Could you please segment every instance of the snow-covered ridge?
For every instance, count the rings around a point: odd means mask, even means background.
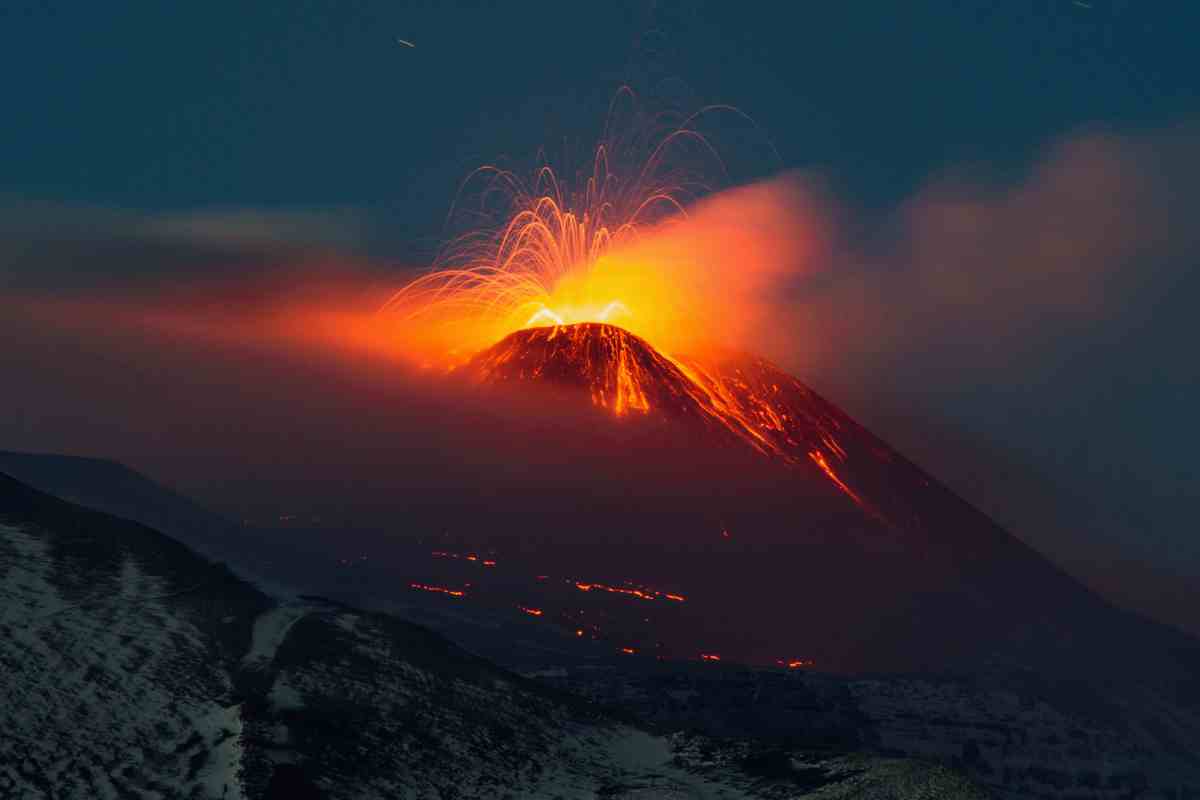
[[[462,797],[492,797],[501,786],[519,790],[522,797],[592,798],[600,785],[640,785],[648,780],[686,788],[688,797],[741,798],[744,793],[670,766],[667,741],[620,725],[584,723],[573,711],[516,685],[521,680],[458,654],[431,635],[396,636],[404,624],[299,602],[270,607],[254,616],[249,649],[237,660],[213,659],[209,635],[174,598],[167,581],[146,571],[133,554],[126,554],[114,575],[97,569],[90,598],[80,603],[66,600],[57,582],[78,583],[82,575],[64,576],[51,533],[3,523],[0,527],[0,628],[5,675],[0,738],[0,797],[118,798],[136,794],[149,797],[240,798],[262,794],[277,764],[303,765],[328,797],[439,797],[454,786]],[[337,736],[316,735],[309,724],[317,718]]]
[[[0,690],[5,736],[0,737],[0,796],[120,797],[118,789],[177,796],[240,798],[240,710],[229,701],[230,675],[209,662],[203,634],[159,599],[165,592],[165,583],[127,556],[118,573],[96,583],[94,598],[86,602],[68,602],[55,580],[61,567],[46,539],[21,528],[0,524],[0,632],[5,674]]]

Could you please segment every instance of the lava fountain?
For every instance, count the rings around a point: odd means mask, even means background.
[[[425,363],[453,367],[513,331],[539,326],[594,322],[615,324],[668,352],[677,350],[683,338],[693,339],[717,317],[727,337],[731,319],[739,313],[725,286],[719,286],[698,263],[711,259],[714,248],[745,263],[747,251],[780,245],[747,241],[759,212],[741,198],[737,208],[723,212],[740,219],[738,231],[709,217],[702,237],[692,224],[685,235],[681,225],[691,220],[698,201],[730,183],[729,169],[709,136],[699,130],[713,119],[745,117],[729,107],[710,107],[689,116],[669,111],[651,115],[640,110],[631,91],[623,88],[611,103],[603,134],[586,167],[569,176],[556,169],[542,156],[529,176],[493,165],[481,166],[464,181],[450,213],[450,231],[459,231],[439,254],[431,270],[402,288],[385,305],[384,312],[401,323],[401,335]]]
[[[401,335],[425,364],[465,372],[484,382],[549,381],[581,384],[593,402],[619,416],[634,414],[685,417],[770,457],[813,468],[860,507],[871,510],[839,472],[847,451],[837,442],[843,416],[794,379],[760,359],[742,356],[729,360],[755,315],[756,296],[790,265],[780,254],[806,251],[803,226],[777,194],[757,187],[713,195],[729,178],[718,148],[696,128],[706,115],[741,113],[726,107],[709,108],[691,116],[639,113],[631,91],[622,89],[613,101],[603,135],[587,168],[568,181],[543,160],[528,179],[496,166],[480,167],[464,182],[450,219],[484,220],[450,241],[430,270],[393,294],[381,312],[398,321]]]
[[[613,636],[614,648],[715,661],[722,658],[800,669],[819,663],[856,669],[949,663],[999,630],[1001,637],[1035,613],[1031,602],[999,615],[992,599],[1011,589],[1003,564],[1040,586],[1053,584],[1010,537],[801,381],[753,353],[764,351],[781,283],[804,275],[822,251],[821,231],[792,180],[729,188],[721,150],[695,128],[701,117],[642,117],[631,135],[611,122],[587,167],[569,180],[544,163],[526,177],[492,166],[470,177],[453,214],[484,221],[451,240],[431,270],[394,293],[380,315],[420,361],[463,378],[490,411],[494,404],[516,418],[484,415],[482,430],[502,437],[504,468],[482,458],[484,491],[456,503],[452,519],[540,578],[504,603],[528,616],[556,620],[578,637]],[[646,585],[666,586],[688,601],[673,611],[582,606],[581,601],[640,603]],[[568,599],[539,591],[547,574],[573,588]],[[430,593],[459,584],[442,580],[416,587]],[[492,403],[504,392],[519,402]]]

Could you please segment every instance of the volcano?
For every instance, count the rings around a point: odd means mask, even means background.
[[[458,370],[484,393],[516,393],[557,407],[591,408],[585,449],[562,444],[553,487],[532,471],[525,485],[465,504],[474,510],[459,519],[495,546],[519,549],[531,568],[543,573],[591,576],[612,586],[667,586],[689,597],[652,644],[669,655],[696,658],[699,650],[753,663],[814,662],[819,668],[853,672],[937,672],[1011,666],[1062,674],[1101,663],[1114,670],[1143,657],[1117,653],[1082,632],[1126,628],[1131,641],[1144,641],[1151,626],[1112,608],[797,379],[758,357],[733,354],[703,358],[667,356],[646,341],[614,325],[587,323],[519,330],[478,354]],[[610,458],[587,458],[581,453],[604,441],[615,443]],[[555,430],[564,439],[583,432]]]
[[[896,461],[896,453],[798,380],[760,358],[749,356],[726,356],[707,360],[690,357],[667,358],[643,339],[611,324],[582,323],[573,325],[533,328],[515,332],[471,360],[465,370],[479,382],[497,386],[540,384],[578,390],[589,396],[593,404],[618,416],[641,414],[653,419],[697,427],[711,433],[711,444],[724,445],[734,440],[771,459],[790,464],[808,464],[860,507],[876,513],[838,474],[852,461],[864,463],[863,471]]]
[[[836,492],[886,532],[922,529],[922,520],[945,516],[947,504],[961,511],[964,505],[913,464],[806,385],[764,359],[752,355],[728,353],[705,357],[667,357],[642,338],[610,324],[584,323],[574,325],[532,328],[515,332],[471,360],[462,370],[481,386],[530,392],[548,389],[576,398],[587,397],[593,406],[652,430],[668,427],[687,435],[673,444],[691,451],[707,449],[750,456],[758,467],[811,484],[813,479]]]

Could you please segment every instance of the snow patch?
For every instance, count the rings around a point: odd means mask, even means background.
[[[0,768],[0,795],[38,797],[47,781],[62,798],[155,796],[242,798],[240,720],[238,707],[226,708],[221,701],[229,692],[229,676],[212,662],[204,637],[188,618],[163,601],[169,589],[165,580],[144,570],[134,558],[124,558],[116,575],[88,570],[87,566],[57,559],[41,531],[0,525],[0,659],[7,668],[0,688]],[[57,587],[62,580],[91,587],[90,598],[69,603]]]
[[[303,605],[280,605],[261,614],[255,619],[250,650],[244,657],[242,662],[244,667],[263,667],[273,660],[278,649],[285,639],[291,627],[310,612],[311,608]]]
[[[224,708],[217,708],[207,714],[193,720],[195,729],[210,748],[208,763],[201,770],[198,779],[207,797],[225,800],[244,800],[245,796],[239,774],[242,763],[242,724],[240,704]]]

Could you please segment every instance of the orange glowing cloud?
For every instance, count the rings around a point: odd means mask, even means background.
[[[773,181],[727,190],[700,201],[685,214],[654,227],[632,241],[613,248],[588,269],[561,281],[547,299],[548,308],[618,308],[608,320],[643,338],[666,354],[698,354],[713,349],[751,349],[751,338],[768,317],[779,283],[810,271],[825,249],[824,236],[811,199],[794,181]]]
[[[750,336],[767,321],[772,304],[771,294],[782,281],[808,271],[825,250],[825,239],[813,199],[797,182],[788,180],[762,183],[719,192],[633,234],[613,238],[550,277],[523,271],[527,266],[501,276],[490,270],[468,276],[456,271],[434,273],[398,295],[389,308],[407,311],[408,317],[383,315],[366,339],[387,330],[418,363],[454,365],[520,328],[590,322],[608,322],[633,332],[666,354],[696,354],[712,349],[751,348]],[[560,221],[547,236],[565,235]]]

